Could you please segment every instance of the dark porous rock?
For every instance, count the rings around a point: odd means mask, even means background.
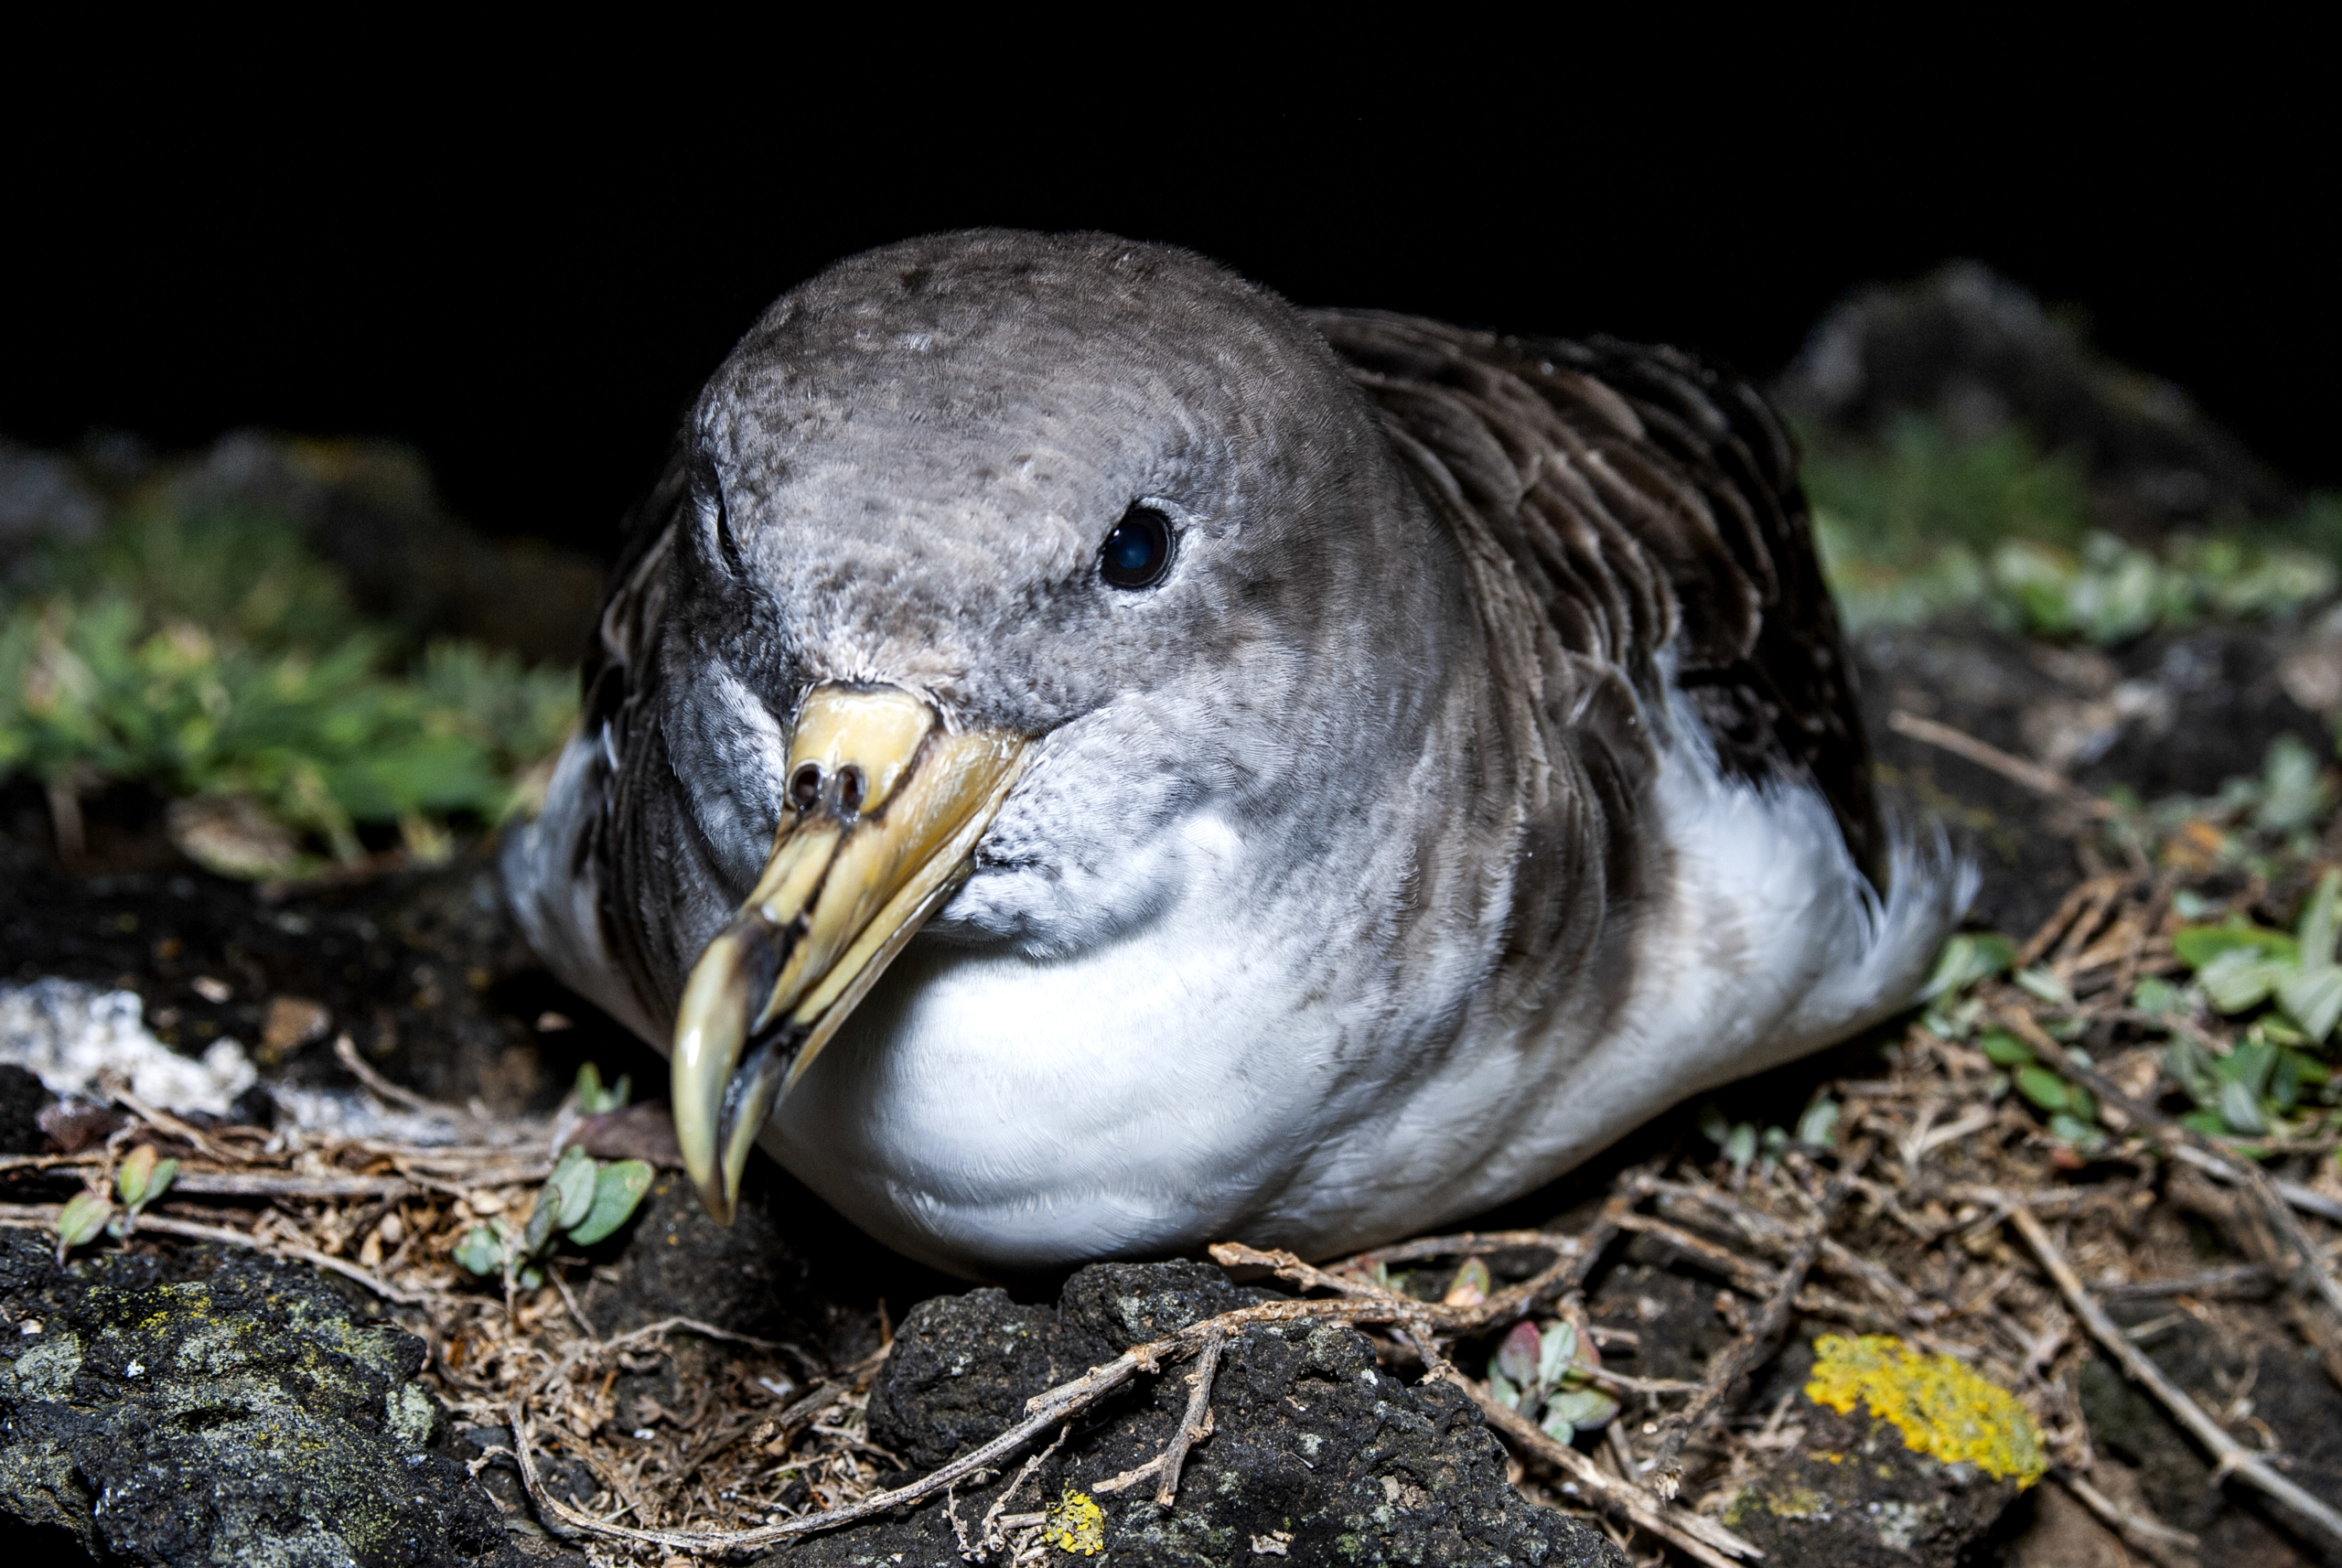
[[[1112,1346],[1113,1352],[1177,1331],[1205,1317],[1236,1310],[1268,1298],[1265,1292],[1238,1288],[1217,1266],[1189,1261],[1155,1264],[1101,1263],[1081,1269],[1067,1281],[1058,1307],[1062,1316]]]
[[[1997,1478],[1968,1457],[1950,1463],[1914,1446],[1903,1429],[1859,1398],[1843,1412],[1810,1396],[1816,1346],[1795,1341],[1784,1350],[1751,1402],[1753,1408],[1782,1411],[1784,1432],[1803,1431],[1789,1447],[1758,1451],[1761,1468],[1735,1492],[1723,1515],[1725,1525],[1768,1553],[1767,1561],[1813,1568],[1945,1568],[1977,1561],[2024,1490],[2014,1473]],[[1971,1397],[1939,1389],[1918,1394],[1916,1407],[1940,1415],[1948,1397]],[[2024,1440],[2012,1440],[2001,1458],[2013,1467],[2036,1451]],[[1986,1386],[1971,1379],[1968,1386],[1981,1392]]]
[[[714,1220],[682,1174],[661,1170],[627,1228],[592,1251],[600,1260],[582,1300],[588,1317],[601,1333],[621,1333],[669,1316],[687,1318],[734,1333],[782,1341],[809,1369],[851,1367],[876,1350],[880,1343],[877,1310],[885,1301],[919,1301],[957,1282],[877,1248],[791,1178],[758,1159],[751,1166],[729,1225]]]
[[[1096,1504],[1101,1540],[1087,1559],[1099,1564],[1409,1563],[1621,1568],[1618,1552],[1590,1525],[1525,1501],[1508,1482],[1505,1456],[1470,1402],[1445,1385],[1411,1385],[1380,1370],[1366,1337],[1344,1326],[1307,1321],[1254,1326],[1229,1342],[1211,1391],[1209,1434],[1190,1449],[1175,1504],[1158,1506],[1152,1478],[1111,1494],[1099,1486],[1159,1455],[1186,1413],[1192,1360],[1136,1380],[1084,1416],[1005,1502],[1007,1515]],[[923,1470],[992,1436],[1022,1416],[1025,1400],[1135,1343],[1262,1298],[1202,1264],[1096,1265],[1072,1276],[1056,1310],[1019,1305],[995,1289],[924,1304],[905,1321],[871,1397],[871,1434]],[[979,1561],[1006,1563],[1021,1537],[1010,1531],[1007,1550],[982,1552],[981,1520],[1022,1471],[1022,1456],[1001,1474],[892,1516],[797,1543],[765,1560],[772,1568],[955,1563],[968,1543]]]
[[[1604,1351],[1605,1357],[1631,1356],[1627,1369],[1642,1377],[1695,1380],[1704,1376],[1710,1359],[1732,1342],[1735,1332],[1718,1312],[1721,1293],[1715,1286],[1672,1272],[1664,1266],[1671,1250],[1654,1238],[1637,1236],[1628,1240],[1625,1262],[1606,1272],[1587,1305],[1595,1326],[1636,1336],[1635,1341]]]
[[[145,848],[102,827],[91,804],[90,855],[131,868],[101,875],[70,875],[56,864],[43,807],[29,822],[0,814],[0,980],[28,983],[52,978],[137,993],[145,1021],[161,1043],[195,1058],[222,1037],[239,1040],[271,1083],[299,1089],[353,1087],[335,1056],[334,1038],[345,1033],[381,1073],[437,1101],[460,1106],[478,1099],[497,1115],[550,1112],[572,1085],[581,1061],[596,1060],[607,1083],[626,1073],[645,1087],[664,1081],[665,1064],[628,1031],[555,983],[528,950],[504,903],[490,846],[478,846],[448,865],[354,881],[274,890],[139,856],[174,854],[166,839]],[[271,1013],[307,1017],[310,1027],[273,1037]],[[0,786],[0,806],[38,794],[21,779]],[[564,1026],[548,1033],[537,1022],[557,1013]]]
[[[984,1288],[962,1295],[933,1298],[918,1305],[902,1324],[871,1399],[868,1412],[870,1437],[922,1474],[989,1441],[1022,1416],[1025,1400],[1112,1359],[1120,1350],[1050,1308],[1015,1305],[1000,1289]]]
[[[451,1450],[439,1409],[416,1380],[425,1351],[420,1340],[365,1316],[307,1269],[209,1248],[172,1260],[114,1252],[59,1269],[39,1236],[8,1230],[0,1239],[0,1509],[29,1525],[68,1530],[95,1557],[145,1564],[214,1563],[515,1564],[523,1562],[490,1499]]]
[[[1723,1517],[1727,1527],[1767,1552],[1769,1560],[1810,1568],[1954,1568],[1990,1533],[2019,1492],[2015,1481],[1988,1477],[1969,1463],[1949,1465],[1908,1447],[1897,1428],[1860,1406],[1845,1415],[1799,1396],[1797,1416],[1805,1423],[1804,1438],[1736,1493]]]
[[[20,1066],[0,1062],[0,1155],[32,1155],[47,1152],[48,1139],[39,1122],[40,1112],[55,1101],[37,1076]]]
[[[2288,513],[2298,502],[2284,483],[2173,384],[2122,367],[2094,352],[2071,323],[2052,314],[2025,289],[1974,262],[1965,261],[1901,286],[1866,286],[1818,322],[1775,393],[1789,410],[1825,426],[1869,435],[1907,411],[1937,414],[1962,434],[1981,435],[2013,423],[2031,428],[2049,446],[2079,453],[2110,498],[2148,527],[2237,516],[2273,517]]]

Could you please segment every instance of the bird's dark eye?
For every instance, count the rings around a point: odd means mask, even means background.
[[[1169,521],[1161,511],[1148,507],[1133,507],[1106,538],[1100,551],[1100,575],[1108,585],[1122,589],[1139,589],[1153,585],[1166,575],[1172,557],[1173,536]]]

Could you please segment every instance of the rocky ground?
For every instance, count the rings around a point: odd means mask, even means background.
[[[92,794],[70,872],[41,789],[0,786],[0,983],[128,991],[157,1041],[188,1056],[236,1040],[261,1078],[217,1115],[156,1119],[124,1099],[61,1101],[23,1071],[0,1065],[0,1539],[59,1561],[419,1563],[725,1560],[780,1563],[1721,1563],[1751,1547],[1772,1564],[2251,1565],[2342,1562],[2333,1539],[2213,1456],[2073,1311],[2010,1212],[2036,1213],[2129,1343],[2268,1469],[2321,1499],[2342,1499],[2342,1360],[2261,1211],[2115,1114],[2105,1148],[2058,1141],[1968,1038],[1909,1020],[1732,1091],[1729,1119],[1780,1135],[1736,1155],[1703,1106],[1685,1106],[1599,1163],[1448,1238],[1370,1254],[1333,1275],[1261,1257],[1111,1266],[974,1290],[886,1253],[761,1163],[733,1229],[712,1226],[677,1177],[660,1125],[663,1062],[547,975],[516,938],[482,841],[434,867],[397,862],[281,886],[212,876],[175,849],[161,800],[134,785]],[[1904,811],[1950,823],[1982,866],[1974,928],[2042,939],[2028,957],[2084,1001],[2044,1002],[1986,977],[1977,1004],[2057,1030],[2146,1099],[2177,1108],[2129,988],[2136,974],[2170,974],[2174,896],[2289,929],[2319,867],[2342,859],[2331,789],[2283,854],[2243,855],[2199,807],[2293,736],[2322,767],[2342,704],[2342,631],[2312,616],[2150,632],[2106,649],[2023,639],[1982,618],[1865,631],[1857,650],[1881,780]],[[2286,499],[2239,448],[2093,362],[1964,274],[1929,297],[1855,301],[1798,372],[1791,397],[1851,426],[1914,402],[2059,425],[2143,532]],[[554,1133],[661,1172],[624,1230],[554,1259],[543,1287],[506,1289],[448,1261],[459,1235],[533,1201]],[[1569,1337],[1621,1408],[1555,1440],[1505,1404],[1493,1371],[1522,1316]],[[179,1155],[190,1174],[144,1230],[57,1258],[57,1206],[145,1142]],[[2342,1204],[2330,1141],[2277,1152],[2329,1264]],[[503,556],[449,575],[362,561],[385,593],[438,594],[486,627],[471,582],[529,568]],[[1831,1369],[1878,1333],[1933,1354],[1839,1410]],[[293,1127],[304,1092],[392,1118],[331,1139]],[[581,1122],[570,1098],[586,1062],[648,1103]],[[1060,1401],[1026,1443],[971,1465],[1038,1399]],[[1670,1442],[1681,1444],[1681,1501],[1662,1503]],[[1674,1436],[1711,1387],[1717,1419]]]
[[[0,1291],[11,1333],[0,1485],[22,1530],[136,1563],[303,1555],[329,1542],[364,1563],[506,1561],[618,1545],[561,1541],[522,1497],[507,1425],[455,1408],[477,1394],[393,1306],[299,1263],[157,1240],[100,1248],[59,1268],[44,1237],[13,1231]],[[260,888],[169,864],[72,877],[53,864],[29,801],[8,839],[0,931],[16,981],[61,978],[133,990],[160,1037],[187,1050],[232,1036],[280,1083],[352,1086],[330,1043],[346,1032],[382,1074],[431,1098],[506,1117],[550,1112],[587,1058],[655,1090],[661,1064],[548,977],[514,939],[482,848],[449,866],[334,886]],[[671,1176],[577,1276],[584,1315],[607,1337],[677,1315],[791,1348],[768,1383],[729,1375],[723,1344],[686,1339],[613,1372],[605,1426],[626,1441],[681,1442],[729,1399],[744,1429],[781,1415],[775,1394],[843,1382],[869,1486],[915,1478],[1010,1424],[1026,1399],[1181,1323],[1265,1295],[1199,1263],[1108,1270],[975,1293],[874,1249],[785,1176],[771,1171],[736,1228],[716,1230]],[[1352,1327],[1301,1325],[1244,1337],[1228,1352],[1176,1507],[1133,1491],[1103,1513],[1110,1561],[1605,1562],[1613,1549],[1588,1523],[1531,1502],[1472,1402]],[[2202,629],[2102,656],[1952,630],[1873,635],[1863,650],[1884,773],[1907,800],[1950,816],[1979,849],[1984,924],[2027,931],[2092,870],[2035,790],[1892,727],[1895,712],[1918,713],[2025,757],[2079,747],[2079,781],[2207,795],[2281,733],[2317,738],[2326,722],[2303,705],[2328,653],[2316,628]],[[2018,1490],[1915,1454],[1865,1414],[1836,1415],[1800,1395],[1822,1321],[1809,1320],[1736,1403],[1758,1429],[1789,1407],[1798,1441],[1747,1477],[1732,1520],[1742,1537],[1800,1562],[2125,1562],[2139,1555],[2054,1484]],[[2195,1316],[2153,1296],[2113,1305],[2181,1383],[2286,1456],[2298,1482],[2342,1497],[2342,1404],[2262,1275]],[[2299,1526],[2236,1486],[2216,1487],[2204,1454],[2104,1359],[2067,1355],[2102,1492],[2199,1539],[2192,1560],[2207,1565],[2331,1561]],[[1637,1378],[1697,1380],[1734,1338],[1749,1291],[1647,1234],[1614,1246],[1585,1296],[1586,1321]],[[1187,1393],[1175,1374],[1108,1401],[1005,1501],[1004,1518],[1037,1517],[1158,1450]],[[933,1504],[783,1547],[773,1561],[949,1562],[1018,1473],[1013,1465]],[[1488,1221],[1575,1230],[1618,1170],[1651,1158],[1694,1166],[1716,1157],[1686,1111],[1606,1163]],[[1878,1074],[1886,1035],[1751,1085],[1735,1108],[1758,1123],[1792,1121],[1818,1083]],[[99,1145],[126,1117],[72,1122],[17,1074],[0,1118],[18,1155]],[[2169,1197],[2172,1271],[2243,1262],[2217,1195],[2178,1185]],[[22,1165],[5,1173],[16,1202],[52,1198],[72,1186]],[[606,1487],[575,1460],[547,1474],[583,1506]],[[113,816],[119,865],[136,865],[136,804]],[[1494,1284],[1531,1271],[1535,1254],[1496,1251]],[[1529,1495],[1582,1506],[1532,1461]]]

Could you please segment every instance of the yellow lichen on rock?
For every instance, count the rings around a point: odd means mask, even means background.
[[[1899,1430],[1909,1448],[1949,1464],[1969,1463],[1993,1478],[2014,1477],[2021,1490],[2039,1478],[2047,1463],[2037,1427],[2015,1397],[1951,1358],[1914,1352],[1897,1337],[1821,1336],[1815,1340],[1816,1360],[1805,1391],[1815,1402],[1849,1414],[1859,1401]]]
[[[1047,1543],[1071,1554],[1096,1555],[1104,1547],[1104,1525],[1102,1509],[1090,1497],[1068,1487],[1059,1503],[1048,1510],[1042,1539]]]

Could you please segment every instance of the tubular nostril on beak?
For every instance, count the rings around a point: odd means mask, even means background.
[[[822,786],[822,771],[818,764],[808,762],[801,765],[792,773],[788,789],[789,800],[799,811],[810,811],[819,803]]]
[[[824,769],[817,763],[808,762],[800,765],[790,776],[787,790],[790,804],[800,812],[809,812],[818,808],[823,798],[826,782]],[[835,808],[845,814],[858,813],[866,798],[867,784],[862,769],[851,764],[836,769]]]

